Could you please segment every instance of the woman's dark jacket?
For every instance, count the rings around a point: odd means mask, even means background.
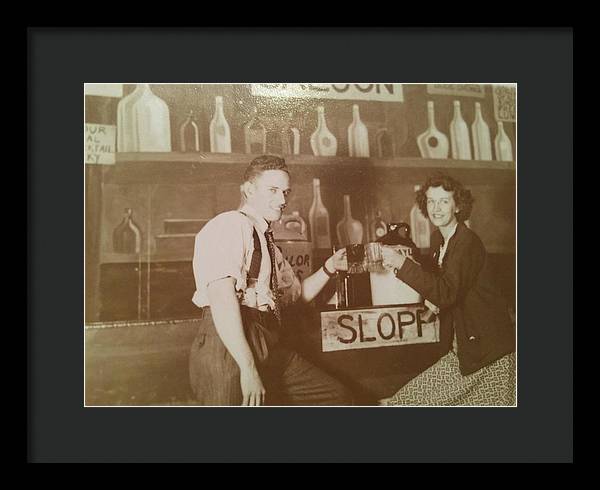
[[[486,251],[482,242],[476,234],[462,223],[458,223],[456,231],[449,241],[441,269],[437,265],[440,246],[443,242],[443,237],[438,229],[431,236],[431,248],[433,255],[419,265],[408,258],[397,272],[397,277],[409,285],[427,299],[440,308],[440,322],[442,355],[448,352],[452,344],[453,328],[456,330],[460,370],[463,375],[468,375],[515,350],[515,330],[508,312],[508,304],[497,291],[488,262]]]

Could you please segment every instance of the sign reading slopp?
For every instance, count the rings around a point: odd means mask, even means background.
[[[262,84],[251,84],[251,94],[255,96],[277,97],[308,98],[338,99],[351,100],[385,101],[390,102],[403,102],[403,93],[402,84],[385,84],[381,83],[377,84],[317,83],[299,83],[295,84],[285,83],[266,83]]]
[[[115,164],[116,128],[114,125],[108,125],[85,123],[85,152],[86,156],[85,163],[92,164]]]
[[[439,319],[428,323],[422,323],[421,316],[427,309],[422,305],[408,305],[404,306],[376,307],[369,309],[325,311],[321,313],[322,348],[324,352],[392,346],[439,342]]]

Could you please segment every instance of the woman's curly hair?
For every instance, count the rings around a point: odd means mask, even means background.
[[[462,222],[468,219],[471,215],[474,199],[470,190],[466,189],[460,182],[446,174],[440,173],[435,173],[427,178],[426,182],[416,194],[416,202],[424,216],[428,217],[426,192],[431,187],[440,187],[449,192],[453,192],[453,196],[456,206],[459,210],[456,214],[457,221]]]

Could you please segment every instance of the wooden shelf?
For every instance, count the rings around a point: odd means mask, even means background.
[[[187,254],[176,252],[171,253],[165,252],[166,253],[144,254],[132,254],[102,253],[100,261],[101,264],[136,264],[140,263],[145,264],[149,262],[153,263],[166,262],[191,262],[193,253]]]
[[[364,167],[399,168],[407,167],[482,169],[515,170],[515,162],[499,161],[494,160],[490,161],[439,159],[427,159],[412,157],[407,157],[388,159],[339,156],[327,157],[318,157],[310,155],[288,155],[284,157],[287,163],[294,166],[311,166],[320,165]],[[189,164],[196,168],[205,164],[232,165],[247,165],[258,154],[224,153],[160,152],[151,153],[147,152],[140,153],[116,153],[116,164],[148,163]]]

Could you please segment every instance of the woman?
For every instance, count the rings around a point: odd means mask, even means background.
[[[439,315],[442,356],[436,363],[404,386],[393,397],[379,401],[383,405],[515,405],[515,331],[506,303],[494,288],[494,283],[489,270],[486,251],[480,238],[463,223],[470,217],[473,202],[472,193],[451,177],[440,173],[429,178],[417,195],[416,201],[422,211],[438,229],[431,236],[431,256],[419,264],[398,253],[391,247],[383,246],[383,261],[386,268],[393,270],[396,276],[421,294],[430,308]]]

